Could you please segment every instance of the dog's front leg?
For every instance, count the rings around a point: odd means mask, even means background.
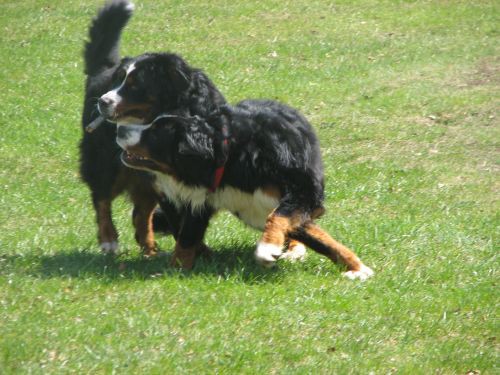
[[[185,213],[186,208],[184,207],[179,208],[167,198],[159,199],[159,205],[162,211],[162,213],[167,221],[168,225],[167,225],[173,236],[176,241],[179,235],[182,223],[183,217]]]
[[[152,223],[153,213],[157,203],[156,197],[152,194],[139,193],[133,190],[131,197],[134,204],[133,217],[133,224],[135,228],[135,238],[142,250],[143,254],[146,258],[158,256],[158,248],[154,239],[154,235]]]
[[[213,210],[207,207],[193,212],[190,208],[186,210],[183,217],[178,235],[174,252],[171,261],[171,266],[178,267],[185,269],[191,269],[193,266],[197,255],[204,251],[203,238],[209,223],[210,218],[213,214]]]

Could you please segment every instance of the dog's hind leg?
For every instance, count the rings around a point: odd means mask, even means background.
[[[306,256],[306,249],[305,245],[295,239],[287,238],[286,245],[286,251],[281,255],[280,259],[284,259],[292,262],[299,261],[303,261]],[[318,206],[311,212],[310,217],[313,220],[323,215],[325,211],[324,206]]]
[[[343,264],[347,267],[348,271],[343,274],[350,279],[357,279],[364,280],[374,275],[373,270],[363,264],[359,258],[348,248],[335,240],[327,233],[317,225],[310,221],[289,231],[289,237],[302,242],[315,251],[330,258],[334,262]]]

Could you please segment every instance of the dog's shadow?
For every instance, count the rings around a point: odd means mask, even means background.
[[[215,249],[209,257],[202,257],[198,259],[193,269],[189,271],[180,270],[169,265],[171,254],[152,259],[145,259],[138,252],[114,256],[102,254],[98,251],[81,249],[62,251],[52,255],[8,255],[0,256],[0,261],[12,271],[21,271],[32,276],[44,279],[51,278],[99,278],[107,281],[129,279],[154,279],[164,277],[188,277],[198,275],[204,275],[235,279],[247,283],[271,282],[278,279],[280,272],[279,267],[268,269],[263,268],[256,264],[253,254],[254,248],[242,245],[230,248],[224,247]]]

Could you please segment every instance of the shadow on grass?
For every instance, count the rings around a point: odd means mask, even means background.
[[[247,283],[271,282],[277,279],[280,274],[279,267],[272,269],[265,269],[257,265],[253,256],[254,247],[240,246],[239,247],[223,248],[214,249],[213,254],[208,258],[199,258],[193,270],[186,271],[173,268],[169,264],[171,254],[154,259],[144,259],[137,253],[130,254],[126,253],[118,256],[111,256],[88,250],[70,250],[51,255],[38,255],[34,254],[24,255],[8,255],[0,256],[0,274],[21,273],[45,279],[66,277],[77,278],[100,278],[107,281],[129,279],[152,279],[162,277],[189,277],[195,275],[202,275],[222,277],[228,279],[235,279]]]

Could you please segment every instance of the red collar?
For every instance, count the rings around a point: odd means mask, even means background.
[[[221,182],[222,178],[224,174],[226,161],[227,161],[229,144],[229,136],[227,127],[223,125],[222,130],[221,158],[219,159],[218,166],[215,171],[214,176],[213,184],[209,189],[210,192],[215,192],[219,186]]]
[[[210,192],[215,192],[215,191],[219,186],[223,176],[225,168],[225,165],[221,165],[223,166],[218,167],[215,172],[213,184],[210,188]]]

